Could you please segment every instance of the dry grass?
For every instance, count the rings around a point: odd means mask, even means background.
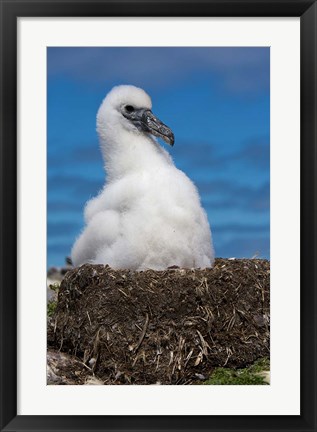
[[[61,284],[57,307],[48,327],[48,339],[50,346],[76,356],[105,384],[194,384],[206,379],[216,367],[240,368],[252,364],[256,359],[269,356],[269,292],[270,270],[268,261],[256,259],[246,260],[233,260],[217,259],[213,269],[171,269],[164,271],[133,272],[128,270],[116,271],[107,266],[95,265],[86,265],[68,272]]]

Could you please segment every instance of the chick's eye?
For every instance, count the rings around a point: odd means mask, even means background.
[[[130,113],[134,111],[135,110],[133,106],[129,105],[126,105],[125,108],[126,111]]]

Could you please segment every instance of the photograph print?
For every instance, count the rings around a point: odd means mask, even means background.
[[[47,47],[47,385],[270,385],[270,47]]]

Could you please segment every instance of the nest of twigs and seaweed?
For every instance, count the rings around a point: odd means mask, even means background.
[[[87,265],[68,271],[60,286],[57,307],[48,325],[48,343],[50,348],[75,356],[85,370],[98,377],[102,384],[194,384],[208,377],[215,366],[240,368],[253,363],[256,359],[269,356],[269,303],[270,269],[268,260],[250,259],[217,259],[212,269],[169,269],[165,271],[145,271],[115,270],[103,265]]]

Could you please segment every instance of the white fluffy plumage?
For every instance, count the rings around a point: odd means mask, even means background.
[[[87,203],[84,213],[86,226],[74,245],[72,251],[72,259],[75,267],[84,263],[107,264],[116,269],[128,269],[139,270],[152,269],[159,270],[174,266],[189,268],[204,268],[212,266],[214,257],[211,234],[206,214],[201,205],[196,187],[184,173],[176,168],[168,152],[161,146],[153,135],[160,136],[168,143],[173,144],[174,138],[171,130],[157,119],[150,110],[152,106],[150,97],[141,89],[133,86],[118,86],[113,88],[103,101],[97,115],[97,129],[107,174],[107,180],[101,192]]]

